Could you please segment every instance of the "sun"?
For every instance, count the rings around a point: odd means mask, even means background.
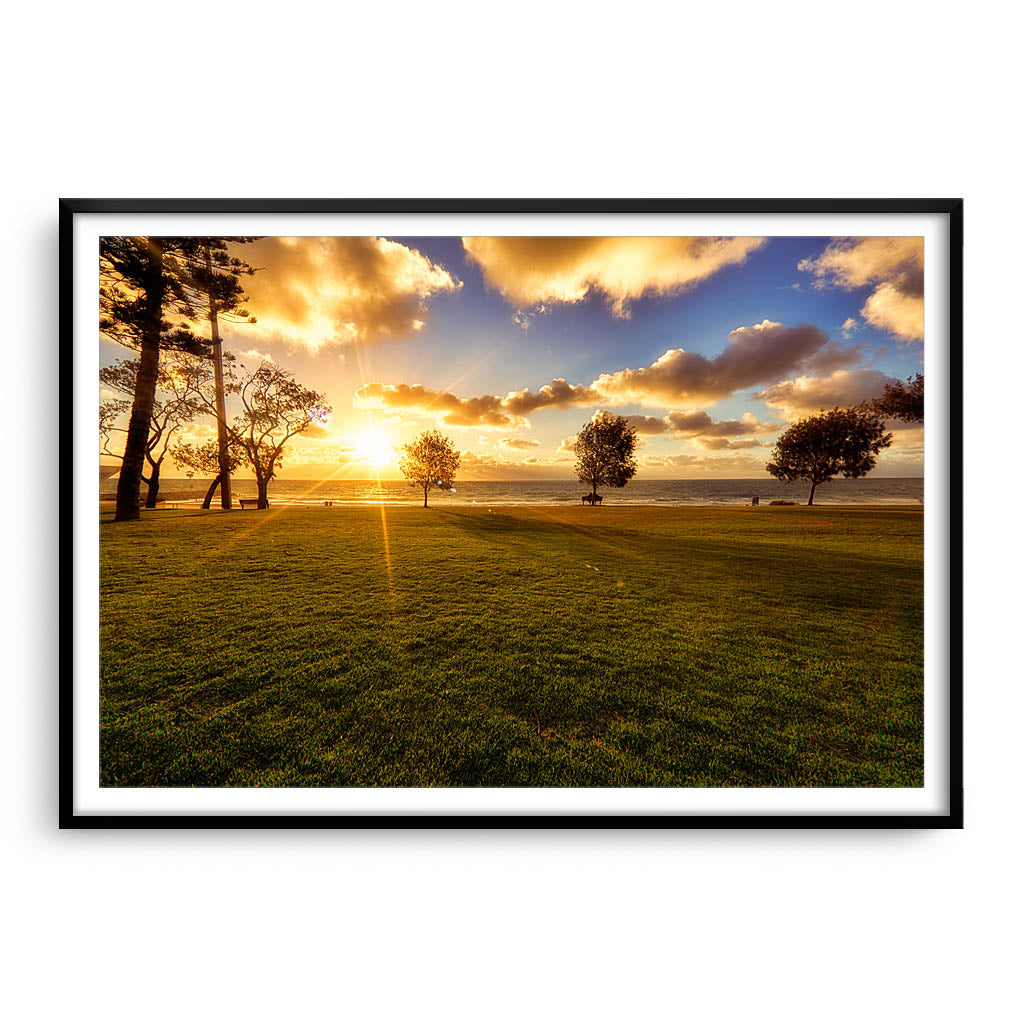
[[[395,452],[388,435],[376,428],[368,428],[356,436],[354,440],[354,453],[358,459],[369,463],[378,468],[388,465],[394,460]]]

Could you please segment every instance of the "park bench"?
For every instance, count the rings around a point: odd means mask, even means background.
[[[247,505],[255,507],[258,507],[258,499],[243,499],[239,498],[238,502],[240,506],[244,511]],[[269,506],[269,501],[267,502],[268,506]]]
[[[585,504],[596,505],[594,504],[600,505],[602,501],[602,496],[597,494],[587,494],[582,496],[582,500],[581,503]]]

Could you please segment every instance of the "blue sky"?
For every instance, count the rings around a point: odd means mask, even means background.
[[[238,252],[265,270],[246,280],[257,324],[224,328],[225,346],[251,368],[265,357],[292,371],[300,382],[325,392],[332,407],[331,421],[297,440],[281,474],[288,477],[396,475],[395,455],[418,431],[436,426],[452,437],[464,455],[464,475],[481,479],[573,477],[566,441],[599,409],[635,418],[641,437],[640,474],[655,477],[745,477],[761,475],[777,434],[798,417],[879,394],[887,379],[904,379],[922,369],[923,345],[920,238],[588,239],[410,237],[386,239],[264,239]],[[921,476],[924,450],[920,428],[899,427],[895,446],[880,458],[876,475]],[[131,354],[103,339],[102,362]],[[186,439],[209,437],[213,423],[196,423]]]

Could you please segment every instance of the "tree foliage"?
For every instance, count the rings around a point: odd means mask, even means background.
[[[202,358],[180,350],[173,350],[165,354],[158,369],[156,390],[151,411],[150,428],[144,451],[148,475],[142,474],[141,481],[147,484],[146,508],[156,507],[161,467],[172,441],[181,429],[205,411],[201,393],[211,378],[210,364]],[[137,389],[140,359],[118,361],[100,369],[100,382],[108,389],[121,397],[108,400],[100,405],[100,431],[103,454],[123,459],[124,454],[110,448],[114,434],[128,431],[116,425],[130,409]]]
[[[577,458],[575,470],[580,481],[590,486],[592,495],[597,495],[599,486],[623,488],[638,470],[634,456],[637,440],[636,431],[624,417],[600,412],[581,429],[572,448]]]
[[[220,324],[222,319],[232,324],[255,323],[256,319],[245,307],[248,300],[238,277],[253,275],[258,269],[233,253],[228,241],[236,245],[257,241],[256,237],[237,237],[230,239],[194,235],[180,248],[181,275],[195,295],[195,304],[205,308],[210,327],[210,345],[214,376],[215,415],[217,423],[219,465],[216,481],[221,486],[221,504],[224,509],[232,508],[231,484],[232,460],[226,409],[226,390]]]
[[[803,479],[811,481],[807,505],[812,505],[816,486],[841,475],[848,478],[862,477],[875,467],[878,453],[891,445],[894,435],[885,432],[885,425],[878,413],[868,403],[853,408],[832,410],[797,421],[780,436],[766,469],[775,477],[788,481]]]
[[[399,467],[411,486],[423,488],[424,507],[428,506],[428,492],[435,487],[445,490],[451,490],[460,462],[460,453],[455,450],[451,440],[436,430],[422,432],[414,441],[403,446],[404,454],[400,460]]]
[[[282,464],[285,446],[289,440],[307,430],[313,422],[326,416],[331,411],[325,395],[298,383],[290,372],[270,362],[265,362],[239,380],[233,372],[226,388],[239,396],[243,410],[229,428],[229,436],[243,451],[245,460],[253,469],[257,483],[259,508],[267,508],[267,491],[269,484]],[[212,407],[208,397],[206,406]]]
[[[197,301],[203,292],[202,272],[210,273],[204,254],[209,246],[216,250],[224,281],[213,285],[217,300],[235,309],[241,301],[237,279],[231,280],[236,267],[226,245],[232,240],[196,237],[112,236],[100,238],[100,330],[107,338],[139,352],[139,362],[117,492],[116,522],[139,518],[139,488],[143,474],[161,351],[176,349],[203,356],[211,353],[208,344],[190,329],[202,306]]]
[[[873,409],[880,415],[888,419],[898,419],[905,422],[924,422],[924,378],[920,372],[913,377],[908,377],[906,381],[893,384],[886,384],[883,395],[872,403]]]
[[[158,376],[161,349],[175,348],[196,353],[206,352],[205,344],[188,327],[195,316],[195,309],[178,269],[173,240],[157,237],[101,237],[99,249],[100,291],[100,332],[110,339],[140,352],[117,491],[115,521],[139,519],[139,491],[145,464]]]
[[[221,481],[222,465],[219,439],[212,439],[200,444],[178,441],[170,450],[169,455],[176,465],[212,477],[212,481],[203,500],[202,508],[208,508],[214,492]],[[229,437],[227,468],[228,473],[234,473],[245,461],[245,452],[236,438]]]

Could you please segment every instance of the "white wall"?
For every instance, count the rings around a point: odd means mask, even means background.
[[[4,789],[4,1004],[18,1021],[524,1020],[649,1019],[822,1021],[1002,1019],[1017,999],[1009,978],[1020,957],[1018,738],[1022,713],[1018,636],[1020,313],[1009,306],[1020,279],[1019,11],[1003,4],[583,4],[449,5],[222,5],[184,1],[173,4],[17,5],[5,13],[4,109],[3,334],[8,354],[4,708],[0,752]],[[362,833],[58,833],[55,828],[56,544],[56,202],[58,195],[135,196],[900,196],[967,196],[967,830],[930,833]]]

